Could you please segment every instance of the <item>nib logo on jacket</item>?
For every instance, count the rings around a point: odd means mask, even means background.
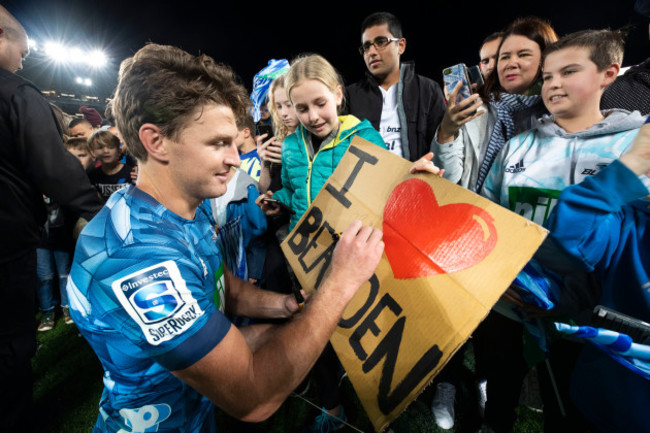
[[[556,203],[561,191],[547,189],[527,187],[508,187],[509,205],[510,210],[542,226],[550,214]]]

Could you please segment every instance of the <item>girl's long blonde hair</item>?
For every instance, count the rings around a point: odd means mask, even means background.
[[[268,94],[268,100],[267,107],[271,115],[273,129],[275,136],[279,141],[283,141],[291,132],[289,129],[284,123],[280,117],[275,104],[275,92],[276,90],[285,88],[285,75],[280,75],[274,79],[271,83]]]

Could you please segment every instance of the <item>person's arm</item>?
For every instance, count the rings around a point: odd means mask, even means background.
[[[226,304],[227,312],[231,315],[242,316],[254,318],[288,318],[298,311],[298,307],[293,294],[282,294],[261,289],[250,283],[242,280],[233,275],[227,268],[225,272],[226,298]]]
[[[461,126],[483,114],[485,112],[477,109],[482,105],[482,101],[477,93],[472,94],[470,97],[456,104],[457,97],[462,87],[462,82],[459,82],[450,94],[448,104],[438,130],[436,138],[436,142],[440,144],[445,144],[452,143],[457,136]]]
[[[34,182],[41,192],[86,221],[91,219],[102,207],[102,202],[79,161],[64,147],[63,140],[52,109],[45,99],[31,86],[25,85],[20,87],[15,98],[11,101],[17,122],[15,127],[18,132],[16,142],[17,150],[27,174]]]
[[[267,198],[273,198],[280,201],[291,208],[292,202],[292,198],[294,193],[290,179],[289,168],[287,162],[287,153],[291,150],[286,150],[281,153],[281,180],[282,187],[278,190],[274,192],[268,190],[257,199],[256,202],[267,216],[275,216],[280,214],[281,210],[278,206],[266,204],[262,202],[262,199]],[[290,145],[288,142],[293,136],[289,136],[282,145],[288,144],[285,149],[289,149]]]
[[[623,214],[622,207],[635,200],[646,196],[650,193],[638,176],[650,174],[650,125],[646,124],[640,131],[630,150],[608,166],[579,184],[568,187],[561,194],[547,222],[551,239],[569,254],[583,264],[586,270],[591,271],[598,267],[607,267],[609,259],[618,246]]]
[[[304,378],[322,351],[337,325],[343,311],[360,286],[371,277],[383,253],[382,231],[361,226],[360,221],[354,221],[345,231],[339,240],[333,254],[330,273],[306,307],[304,311],[286,324],[274,328],[265,328],[257,338],[265,340],[262,344],[257,344],[257,339],[249,344],[239,330],[233,326],[217,346],[201,359],[190,367],[172,373],[212,400],[215,404],[233,416],[246,421],[260,421],[269,417]],[[228,287],[229,296],[244,296],[249,287]]]
[[[457,136],[451,142],[443,144],[438,141],[439,127],[434,136],[432,152],[435,154],[434,160],[435,164],[444,170],[444,178],[452,182],[457,183],[461,180],[464,168],[465,158],[465,146],[470,144],[465,142],[466,133],[463,128],[460,128]]]

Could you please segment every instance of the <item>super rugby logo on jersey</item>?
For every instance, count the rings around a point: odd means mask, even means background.
[[[121,286],[122,291],[144,323],[155,323],[163,320],[171,316],[182,307],[184,303],[170,278],[168,267],[159,266],[145,272],[141,272],[126,280],[122,281]]]
[[[138,271],[116,281],[112,285],[113,290],[125,309],[141,328],[150,344],[157,345],[172,338],[187,329],[203,312],[187,287],[175,262],[167,261]]]

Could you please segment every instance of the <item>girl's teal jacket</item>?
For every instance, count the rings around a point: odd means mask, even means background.
[[[292,230],[336,168],[354,136],[359,136],[385,149],[385,144],[381,136],[367,120],[360,120],[350,114],[346,116],[339,116],[340,124],[339,133],[335,139],[321,147],[315,154],[305,138],[309,132],[300,124],[295,133],[287,137],[283,143],[281,180],[282,178],[282,188],[274,193],[273,197],[289,206],[295,213],[291,218],[288,230]]]

